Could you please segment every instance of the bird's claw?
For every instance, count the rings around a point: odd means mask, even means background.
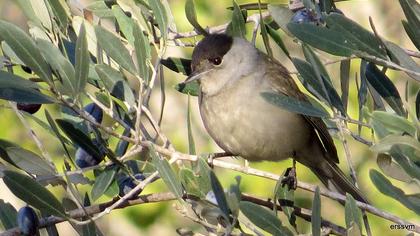
[[[296,168],[294,167],[288,167],[284,175],[282,180],[281,181],[282,186],[283,188],[286,184],[288,186],[288,190],[292,190],[290,189],[296,190],[297,186],[297,181]]]

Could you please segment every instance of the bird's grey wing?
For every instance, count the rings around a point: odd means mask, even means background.
[[[267,57],[267,66],[266,75],[265,75],[271,84],[275,91],[280,92],[286,95],[297,99],[303,101],[309,101],[305,94],[301,92],[291,76],[285,67],[279,63],[272,59]],[[329,160],[339,164],[339,161],[336,148],[332,139],[324,122],[319,118],[310,116],[302,115],[305,119],[316,131],[321,140],[324,147],[328,155]]]

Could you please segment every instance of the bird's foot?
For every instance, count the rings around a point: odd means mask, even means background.
[[[293,161],[293,167],[291,167],[287,168],[282,180],[281,179],[282,186],[283,188],[286,184],[287,185],[289,190],[291,189],[296,190],[297,186],[297,178],[296,167],[296,163],[297,162]]]
[[[221,153],[213,153],[209,154],[207,158],[207,162],[210,168],[213,168],[214,166],[215,165],[213,163],[214,159],[222,157],[231,156],[232,156],[232,154],[225,152]]]

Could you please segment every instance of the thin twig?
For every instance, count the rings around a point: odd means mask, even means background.
[[[138,198],[131,200],[126,201],[117,208],[115,209],[125,208],[123,207],[138,205],[148,203],[168,201],[175,200],[176,198],[173,193],[168,192],[163,193],[156,193],[144,195],[140,195]],[[70,218],[77,219],[85,217],[86,213],[92,215],[102,212],[117,201],[119,201],[116,199],[109,202],[104,203],[96,205],[85,207],[85,212],[81,209],[77,209],[67,212],[67,214]],[[68,219],[64,218],[55,216],[51,216],[40,219],[39,228],[44,228],[51,225],[66,221]],[[4,232],[0,233],[0,236],[11,236],[20,235],[20,230],[17,226]]]

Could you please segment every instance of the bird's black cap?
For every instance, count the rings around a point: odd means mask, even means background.
[[[203,60],[213,59],[218,57],[222,58],[230,49],[232,45],[233,41],[232,37],[225,34],[210,34],[198,43],[193,52],[191,65],[192,71],[195,71],[195,67]]]

